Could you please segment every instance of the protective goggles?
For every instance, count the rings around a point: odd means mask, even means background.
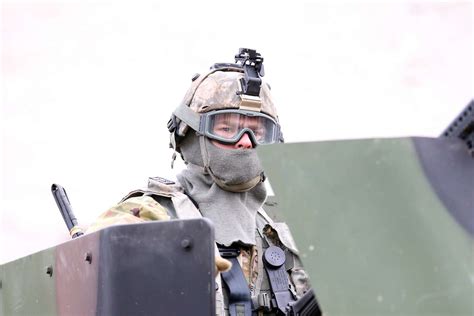
[[[258,112],[234,109],[227,110],[218,110],[201,114],[199,132],[208,137],[224,143],[234,144],[240,140],[244,133],[248,134],[254,144],[269,144],[283,141],[279,124],[271,117],[265,114]]]

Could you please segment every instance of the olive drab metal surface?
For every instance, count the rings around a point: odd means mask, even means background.
[[[0,300],[1,304],[0,315],[208,315],[215,314],[214,243],[213,227],[207,219],[193,219],[114,226],[80,237],[57,246],[5,264],[0,266]]]
[[[322,310],[326,315],[474,315],[474,257],[473,253],[474,209],[474,159],[463,142],[454,138],[398,138],[283,144],[258,147],[259,154],[276,197],[279,214],[290,226]]]

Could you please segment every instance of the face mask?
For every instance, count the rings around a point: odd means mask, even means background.
[[[246,192],[265,180],[262,166],[259,160],[255,149],[226,149],[220,148],[212,144],[210,140],[202,136],[198,137],[193,133],[189,133],[181,145],[181,151],[186,162],[200,166],[204,168],[204,172],[209,174],[217,185],[224,190],[232,192]]]
[[[202,154],[205,162],[205,168],[219,187],[227,191],[234,192],[245,192],[253,188],[258,184],[264,181],[264,173],[255,149],[226,149],[220,148],[212,144],[208,139],[201,137],[200,141]]]

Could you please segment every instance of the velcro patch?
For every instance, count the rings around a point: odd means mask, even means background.
[[[167,179],[166,178],[158,177],[150,177],[150,179],[163,184],[167,185],[171,185],[175,184],[175,182]]]

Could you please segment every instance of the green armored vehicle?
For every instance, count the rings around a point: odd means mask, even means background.
[[[329,315],[474,315],[474,309],[474,110],[474,100],[468,105],[439,138],[420,138],[372,139],[291,144],[258,148],[285,219],[291,227],[306,267],[309,271],[322,310]]]
[[[407,138],[336,141],[260,146],[258,151],[275,194],[265,205],[274,218],[283,217],[291,228],[323,313],[327,315],[474,315],[474,160],[473,156],[474,128],[474,102],[471,102],[439,138]],[[211,315],[215,312],[214,251],[212,223],[204,219],[190,219],[111,227],[2,265],[0,269],[0,315]]]

